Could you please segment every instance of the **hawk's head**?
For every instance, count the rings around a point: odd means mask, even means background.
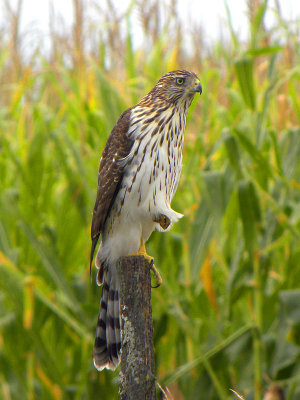
[[[157,83],[150,93],[154,97],[156,97],[172,103],[183,102],[187,100],[191,101],[197,92],[202,93],[202,87],[199,79],[195,73],[184,70],[176,70],[168,73],[161,78]]]

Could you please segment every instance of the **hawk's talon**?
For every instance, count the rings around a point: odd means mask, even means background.
[[[171,223],[170,219],[165,215],[163,214],[159,214],[157,218],[154,219],[154,222],[158,222],[162,229],[166,230],[170,225]]]
[[[154,264],[154,260],[152,260],[152,262],[150,264],[150,270],[152,270],[153,274],[156,279],[157,284],[154,286],[151,285],[151,288],[157,288],[161,285],[163,281],[160,274],[158,270],[155,266]]]
[[[160,274],[157,268],[155,267],[154,262],[154,258],[148,255],[145,248],[145,244],[141,242],[140,246],[136,254],[131,254],[134,255],[143,255],[146,260],[147,260],[149,264],[150,270],[152,270],[153,274],[157,281],[157,285],[156,286],[152,286],[151,284],[151,288],[155,288],[159,287],[162,283],[162,279]]]

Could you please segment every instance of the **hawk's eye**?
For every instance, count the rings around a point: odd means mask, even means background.
[[[176,84],[178,85],[182,85],[185,81],[185,79],[183,78],[176,78]]]

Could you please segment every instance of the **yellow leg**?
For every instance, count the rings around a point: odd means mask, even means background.
[[[162,283],[162,279],[160,274],[158,270],[155,266],[153,257],[149,256],[146,251],[145,245],[146,244],[141,241],[140,246],[136,254],[141,255],[142,255],[146,258],[150,265],[150,269],[151,269],[157,282],[156,286],[152,287],[155,288],[159,287]]]
[[[145,245],[141,240],[140,246],[137,252],[138,255],[142,255],[150,262],[148,263],[152,262],[153,258],[154,257],[149,256],[147,253],[145,246]]]

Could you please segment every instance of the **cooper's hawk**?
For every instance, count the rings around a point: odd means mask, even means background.
[[[106,368],[114,370],[120,362],[120,332],[118,283],[116,264],[119,258],[131,254],[146,254],[145,244],[154,229],[164,231],[183,216],[171,209],[171,202],[177,187],[181,170],[183,141],[187,110],[197,92],[202,93],[202,88],[198,77],[194,73],[183,70],[177,70],[164,75],[151,91],[134,106],[123,112],[113,129],[108,139],[101,158],[98,176],[98,187],[91,228],[92,247],[91,252],[91,263],[100,234],[102,238],[96,257],[97,277],[97,285],[103,285],[94,348],[94,365],[99,370]]]

